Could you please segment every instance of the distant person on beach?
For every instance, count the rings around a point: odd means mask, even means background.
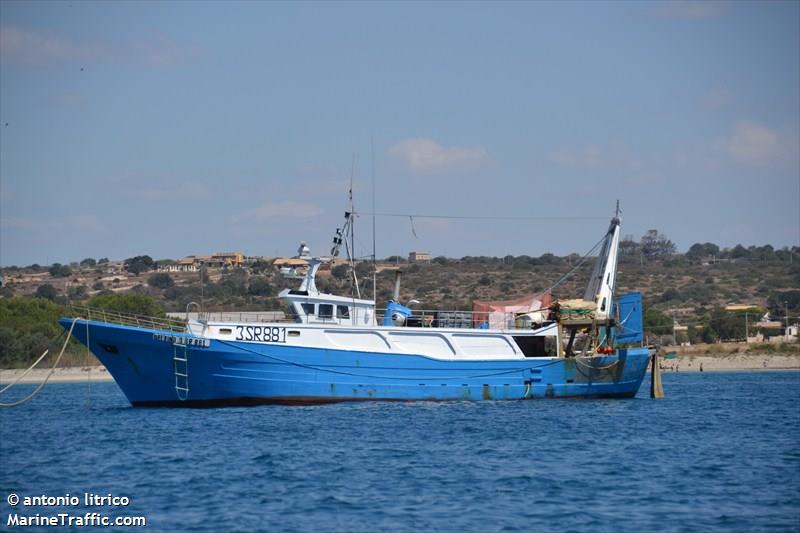
[[[699,371],[702,372],[703,372],[703,363],[701,362],[700,364]]]

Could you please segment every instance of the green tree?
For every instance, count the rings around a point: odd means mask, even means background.
[[[737,244],[733,249],[728,252],[729,257],[733,259],[747,259],[751,257],[751,252],[743,246],[741,244]]]
[[[124,267],[127,271],[136,275],[146,271],[152,270],[154,266],[154,261],[149,255],[143,255],[126,259],[124,263]]]
[[[88,288],[86,285],[80,284],[82,285],[73,286],[68,289],[68,298],[75,300],[82,300],[87,296]]]
[[[647,257],[661,257],[675,254],[676,249],[675,244],[664,235],[660,233],[655,229],[651,229],[641,238],[640,243],[642,254]]]
[[[92,267],[96,266],[97,263],[95,259],[91,258],[85,258],[80,262],[80,266],[83,267]]]
[[[708,242],[705,243],[696,243],[692,245],[686,253],[686,257],[693,260],[703,259],[710,256],[717,256],[720,250],[718,245]]]
[[[251,278],[248,288],[248,294],[255,296],[271,296],[273,293],[273,288],[271,284],[264,278],[261,277]]]
[[[551,253],[545,253],[538,258],[538,264],[543,265],[559,265],[564,263],[562,258],[558,257]]]
[[[47,300],[54,301],[58,295],[58,291],[53,285],[49,284],[43,284],[38,287],[34,295],[38,298],[42,298]]]
[[[704,327],[703,327],[700,333],[700,340],[705,343],[710,344],[715,343],[719,340],[719,336],[715,329],[709,325]]]
[[[366,276],[371,276],[373,269],[373,265],[371,261],[362,261],[357,263],[355,268],[357,276],[361,279],[368,277]]]
[[[674,287],[670,287],[663,292],[660,298],[661,302],[667,302],[680,299],[680,292],[676,289]]]
[[[744,340],[746,334],[745,313],[735,313],[727,312],[723,309],[718,307],[711,311],[710,320],[710,326],[713,330],[716,338],[709,342],[714,342],[718,339],[725,341]]]
[[[165,309],[152,298],[146,295],[136,294],[110,293],[112,294],[101,294],[94,297],[89,301],[89,306],[126,313],[147,316],[162,317],[166,316]]]
[[[633,235],[627,235],[620,241],[619,246],[619,255],[624,257],[625,256],[637,256],[640,254],[641,248],[640,244],[634,240]]]
[[[649,333],[655,335],[671,335],[673,332],[673,319],[668,315],[652,307],[648,307],[643,314],[643,321],[644,329]]]
[[[166,289],[173,286],[174,282],[172,278],[169,274],[165,273],[156,273],[149,276],[148,281],[149,286],[161,289]]]
[[[331,273],[333,277],[340,280],[345,279],[349,276],[349,264],[342,264],[335,266],[331,269]]]
[[[710,303],[713,296],[713,290],[708,285],[696,283],[686,287],[682,292],[683,299],[688,300],[692,300],[700,304],[705,305]]]
[[[69,277],[72,273],[72,269],[67,265],[63,265],[59,263],[54,263],[48,270],[52,277]]]
[[[767,306],[771,314],[775,317],[784,316],[788,310],[789,314],[800,312],[800,290],[786,290],[784,291],[773,291],[767,299]]]
[[[59,319],[67,314],[65,308],[48,300],[40,298],[15,297],[0,300],[0,367],[26,366],[43,352],[63,331],[58,323]],[[69,349],[77,349],[77,344],[71,344]]]
[[[253,262],[249,267],[251,271],[255,274],[261,274],[267,272],[271,270],[273,265],[269,262],[262,260],[258,260]]]

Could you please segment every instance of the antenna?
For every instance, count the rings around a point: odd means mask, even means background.
[[[349,225],[350,233],[350,240],[349,247],[346,237],[345,240],[345,245],[348,256],[353,283],[357,297],[361,299],[359,284],[355,268],[355,252],[354,225],[353,221],[354,213],[353,190],[353,182],[356,156],[353,152],[350,180],[349,195],[349,210],[347,216],[350,223]]]
[[[376,218],[375,214],[376,210],[375,201],[375,169],[374,146],[374,136],[371,135],[370,143],[371,145],[371,170],[372,192],[372,209],[373,213],[372,220],[372,238],[373,249],[372,253],[373,271],[373,301],[377,303],[376,287],[377,279],[376,252]]]

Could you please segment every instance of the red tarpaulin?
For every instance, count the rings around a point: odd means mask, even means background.
[[[515,300],[495,301],[473,301],[473,326],[478,328],[482,324],[487,324],[490,329],[503,329],[513,327],[515,315],[545,309],[551,305],[552,297],[551,292],[529,295]]]

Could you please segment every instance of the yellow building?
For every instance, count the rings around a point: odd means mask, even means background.
[[[413,251],[409,253],[408,259],[409,263],[426,263],[431,262],[432,258],[430,252],[420,251]]]

